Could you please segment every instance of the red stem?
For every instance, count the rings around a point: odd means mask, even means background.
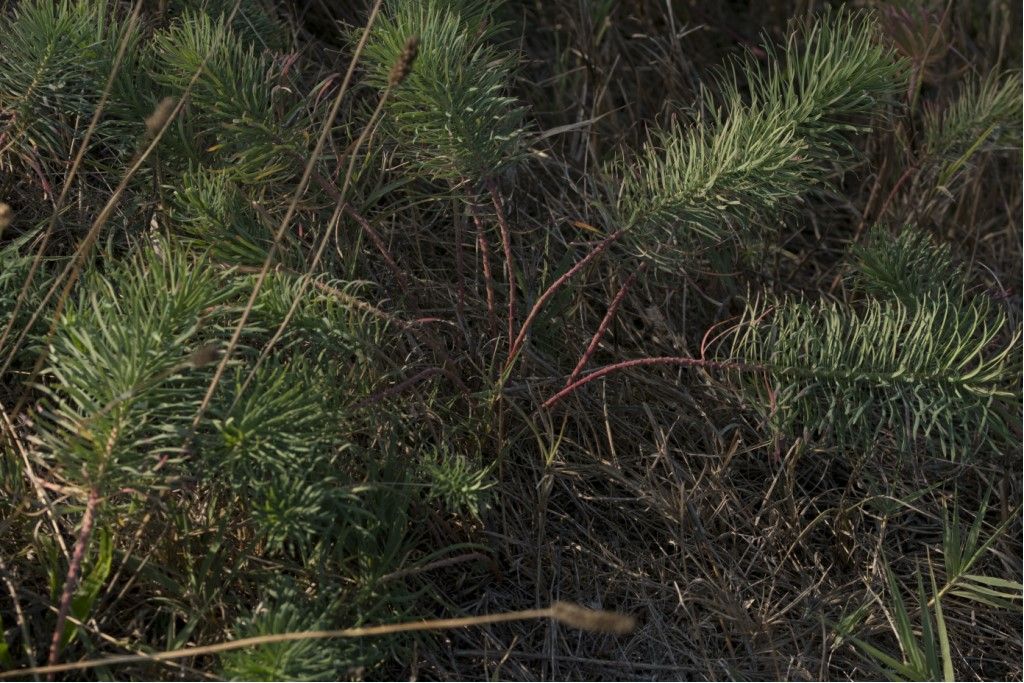
[[[633,367],[655,365],[677,365],[687,367],[700,367],[719,370],[736,369],[744,370],[757,369],[757,367],[737,362],[727,362],[681,357],[651,357],[622,361],[596,370],[559,391],[541,405],[539,409],[547,409],[574,392],[579,388],[595,380],[617,371]]]
[[[345,204],[342,209],[358,223],[371,239],[393,273],[404,294],[409,297],[410,291],[409,284],[404,272],[399,267],[390,254],[385,244],[380,236],[372,227],[369,222],[349,205]]]
[[[463,232],[464,215],[456,215],[456,233],[455,237],[456,253],[457,299],[456,312],[459,324],[464,324],[465,304],[465,290],[464,257]]]
[[[394,275],[404,295],[409,296],[409,283],[407,277],[394,260],[382,238],[370,224],[368,220],[360,214],[349,203],[344,203],[342,207],[344,211],[358,223],[374,244],[384,259],[387,265]],[[313,168],[310,176],[331,198],[340,203],[342,199],[341,192],[326,178]]]
[[[495,299],[493,279],[491,267],[489,246],[485,236],[481,220],[475,209],[473,212],[473,218],[476,229],[478,245],[481,252],[483,270],[485,281],[487,305],[489,322],[492,334],[497,335],[497,321],[495,309]]]
[[[55,627],[52,636],[48,660],[49,665],[56,664],[59,656],[64,627],[70,608],[72,599],[76,589],[81,568],[91,535],[99,500],[98,490],[94,488],[90,493],[83,516],[80,530],[74,546],[63,588]]]
[[[511,236],[497,187],[493,180],[488,179],[486,185],[495,208],[500,231],[505,259],[509,291],[508,296],[508,340],[513,339],[515,315],[515,273],[511,242]]]
[[[876,218],[876,222],[882,220],[891,203],[902,186],[912,175],[916,168],[916,163],[908,166],[898,179],[883,202]]]
[[[621,236],[624,231],[619,230],[597,245],[590,253],[551,284],[532,307],[517,336],[510,349],[508,360],[506,364],[506,369],[512,364],[525,339],[527,333],[533,322],[549,299],[555,294],[558,289],[591,261],[603,252],[610,244]]]
[[[645,270],[647,264],[643,263],[638,270],[634,271],[627,279],[614,298],[585,352],[567,380],[565,386],[569,386],[577,378],[592,356],[611,323],[626,294],[639,274]]]

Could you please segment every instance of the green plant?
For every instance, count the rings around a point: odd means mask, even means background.
[[[386,14],[372,32],[365,51],[369,83],[382,89],[393,83],[395,58],[403,53],[410,38],[416,38],[415,66],[394,90],[387,105],[386,126],[399,142],[395,153],[408,163],[413,173],[455,184],[471,179],[495,177],[524,156],[523,109],[508,95],[515,55],[492,44],[500,36],[502,25],[491,20],[497,5],[491,2],[468,2],[441,0],[388,1]]]
[[[842,621],[837,628],[840,637],[853,643],[869,659],[876,663],[891,680],[908,680],[915,681],[936,680],[952,681],[958,678],[953,661],[951,637],[943,610],[942,599],[952,596],[1002,610],[1021,611],[1020,601],[1024,598],[1024,585],[1017,581],[968,573],[1007,529],[1006,521],[999,526],[982,542],[980,536],[988,501],[986,497],[973,523],[965,535],[956,507],[944,517],[942,547],[945,581],[937,584],[935,568],[928,559],[928,578],[931,586],[930,597],[926,590],[920,567],[915,572],[917,583],[917,615],[921,626],[915,628],[914,612],[908,607],[894,570],[888,563],[885,568],[889,600],[885,607],[888,619],[902,654],[897,657],[853,634],[853,629],[866,615],[870,604],[861,607]]]
[[[1005,1],[982,12],[968,2],[901,11],[902,0],[878,0],[859,10],[816,0],[763,3],[447,0],[371,0],[354,4],[280,0],[0,0],[0,673],[0,677],[309,679],[858,679],[872,676],[1020,678],[1019,571],[1020,419],[1019,192],[1019,56]],[[590,613],[562,599],[643,618]]]
[[[924,232],[912,226],[905,226],[894,233],[879,225],[872,229],[865,243],[854,245],[852,250],[854,287],[866,294],[881,298],[895,298],[912,307],[918,301],[931,296],[942,296],[947,289],[954,296],[962,296],[966,285],[963,270],[954,263],[950,246],[936,243]]]
[[[771,213],[788,205],[826,178],[834,161],[847,162],[855,155],[849,135],[869,130],[870,119],[885,113],[903,86],[907,65],[876,40],[874,23],[869,16],[843,10],[795,27],[781,51],[769,47],[766,67],[751,56],[733,65],[715,82],[722,94],[704,91],[701,113],[691,127],[675,124],[655,130],[639,156],[618,162],[621,189],[616,193],[615,211],[633,248],[666,268],[677,268],[685,254],[727,241],[759,237],[764,231]]]
[[[935,164],[938,171],[936,182],[941,189],[945,190],[968,170],[971,157],[984,149],[1013,148],[1019,147],[1021,140],[1022,81],[1019,73],[1000,78],[994,73],[983,79],[970,78],[962,86],[958,97],[945,107],[933,106],[925,114],[922,152],[931,164]]]
[[[934,617],[928,609],[929,605],[919,570],[917,597],[919,602],[921,626],[919,639],[915,632],[909,612],[893,573],[890,569],[887,573],[891,602],[887,607],[894,621],[894,630],[902,655],[902,661],[859,639],[853,638],[853,642],[881,665],[891,680],[904,680],[921,681],[938,680],[951,681],[956,680],[953,668],[950,641],[940,600],[933,598]],[[933,593],[935,589],[935,578],[933,573],[931,577]]]
[[[244,184],[255,185],[290,182],[295,176],[294,154],[301,156],[305,148],[305,109],[301,102],[275,97],[273,64],[266,55],[239,37],[227,23],[227,15],[185,12],[158,36],[153,46],[153,78],[169,96],[175,97],[191,84],[190,115],[176,132],[177,152],[187,159],[194,159]],[[279,103],[291,109],[283,115],[275,113]]]
[[[778,430],[797,436],[806,433],[842,442],[850,441],[861,447],[884,436],[892,436],[905,450],[922,437],[951,459],[966,458],[1008,434],[998,404],[1015,399],[1008,382],[1020,335],[1008,332],[1005,314],[980,298],[964,302],[954,294],[941,290],[926,293],[909,305],[899,298],[871,299],[859,306],[828,303],[809,304],[795,299],[761,300],[749,303],[734,331],[726,358],[752,366],[752,371],[738,373],[738,383],[750,406]]]
[[[38,433],[43,455],[59,463],[69,483],[83,491],[94,491],[105,498],[123,487],[158,487],[174,471],[189,424],[189,409],[197,406],[206,377],[196,362],[196,355],[210,339],[203,328],[209,314],[232,294],[205,260],[197,259],[165,242],[161,248],[144,248],[108,275],[94,274],[85,281],[82,292],[66,312],[54,337],[42,388],[49,398]]]
[[[44,187],[52,191],[55,174],[69,161],[89,119],[103,94],[118,44],[124,32],[136,55],[141,39],[134,26],[123,21],[113,4],[104,0],[46,2],[42,0],[34,0],[19,5],[5,28],[5,46],[0,62],[0,102],[4,115],[0,122],[0,165],[12,172],[32,172]],[[131,113],[132,100],[125,97],[131,92],[123,76],[114,83],[116,106],[109,110],[115,114],[102,121],[95,142],[104,149],[123,153],[133,150],[131,121],[117,116]],[[133,56],[126,67],[139,66]],[[142,130],[136,122],[135,130]]]
[[[437,455],[425,461],[430,489],[429,496],[442,502],[447,509],[456,512],[465,511],[477,518],[484,504],[487,490],[492,485],[487,482],[491,474],[488,468],[476,468],[466,456],[452,454],[442,449]]]
[[[261,223],[261,218],[243,192],[230,177],[230,171],[212,170],[200,168],[185,173],[180,180],[181,186],[175,189],[170,199],[169,217],[178,230],[197,248],[209,250],[211,254],[226,263],[256,266],[262,263],[266,256],[271,236],[267,227]]]

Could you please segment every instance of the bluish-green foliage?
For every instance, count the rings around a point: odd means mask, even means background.
[[[1022,112],[1022,83],[1020,74],[1016,73],[1000,78],[994,73],[983,79],[972,77],[963,84],[959,96],[945,107],[933,106],[925,114],[923,152],[931,163],[938,163],[940,184],[945,186],[969,167],[971,157],[979,151],[986,149],[1019,147],[1021,142]]]
[[[877,14],[839,7],[802,19],[785,34],[719,68],[707,82],[681,90],[695,105],[687,114],[628,102],[624,73],[644,79],[669,62],[658,50],[680,38],[633,33],[633,3],[580,3],[579,26],[551,29],[559,44],[557,65],[537,64],[526,36],[498,17],[528,16],[555,3],[501,3],[495,0],[387,0],[368,33],[348,88],[338,91],[361,38],[365,7],[321,2],[342,47],[311,40],[305,14],[324,9],[269,0],[173,0],[147,3],[130,22],[130,4],[113,0],[20,0],[0,4],[0,201],[14,207],[0,232],[0,524],[14,549],[3,557],[4,594],[26,603],[12,629],[6,601],[0,630],[0,666],[29,666],[46,648],[65,580],[73,589],[65,661],[96,657],[118,648],[167,652],[247,637],[422,618],[510,605],[534,606],[542,591],[483,585],[480,559],[494,560],[494,576],[517,543],[530,554],[560,517],[603,542],[623,518],[640,529],[648,520],[624,512],[635,501],[653,521],[659,549],[677,542],[678,500],[661,496],[658,467],[711,487],[735,477],[736,499],[762,480],[759,455],[788,439],[810,444],[834,462],[877,451],[888,464],[909,454],[956,460],[959,468],[1018,452],[1020,333],[1005,303],[983,291],[1003,274],[990,275],[966,254],[1002,238],[989,220],[974,235],[938,222],[934,197],[953,197],[984,169],[985,154],[1020,145],[1020,75],[992,75],[962,82],[957,96],[941,101],[922,88],[921,105],[902,106],[913,69],[881,32]],[[181,671],[146,662],[137,670],[174,676],[210,671],[237,680],[371,678],[429,658],[386,649],[404,640],[284,641],[188,660]],[[530,577],[584,593],[594,578],[549,571],[544,554],[525,572],[516,561],[507,577]],[[732,451],[712,478],[690,470],[689,454],[732,442]],[[602,600],[631,600],[652,585],[643,572],[600,588]],[[612,514],[595,522],[571,518],[575,505],[600,500]],[[795,458],[786,483],[757,493],[765,502],[789,485],[790,503],[800,495]],[[98,126],[74,179],[69,166],[95,116]],[[75,541],[85,559],[80,587],[67,578]],[[764,259],[700,271],[762,246]],[[807,203],[787,240],[775,239],[797,205]],[[670,76],[699,84],[699,59]],[[701,513],[701,491],[687,488],[687,514]],[[89,539],[81,523],[83,503],[98,513]],[[567,89],[531,110],[526,102],[555,87]],[[758,544],[759,558],[799,556]],[[619,230],[600,250],[585,242]],[[628,117],[630,130],[601,134]]]
[[[305,130],[289,124],[293,117],[274,115],[278,105],[294,107],[295,103],[275,97],[274,68],[271,59],[261,50],[244,40],[228,25],[226,16],[186,12],[156,37],[153,47],[153,77],[169,97],[177,97],[191,85],[190,116],[181,124],[176,137],[185,155],[217,168],[239,182],[253,184],[290,181],[294,175],[295,155],[303,156]]]
[[[205,328],[210,312],[223,303],[232,291],[207,262],[175,249],[169,242],[142,249],[135,258],[124,260],[111,274],[91,274],[61,320],[51,344],[43,388],[49,397],[40,426],[40,445],[47,457],[60,464],[74,485],[109,493],[123,486],[151,486],[164,484],[173,477],[207,378],[196,366],[194,356],[209,339]]]
[[[389,93],[385,121],[398,143],[396,154],[411,165],[410,171],[454,183],[493,177],[523,157],[523,111],[509,93],[516,55],[497,43],[503,26],[492,21],[493,2],[461,2],[454,0],[398,0],[390,3],[371,34],[365,52],[369,82],[381,89],[388,88],[390,71],[411,37],[418,40],[417,54],[411,73]]]
[[[186,172],[180,177],[180,185],[174,189],[169,201],[169,215],[176,229],[188,242],[201,249],[208,249],[213,256],[227,263],[253,266],[262,264],[266,257],[271,238],[270,229],[264,225],[262,216],[255,210],[242,189],[232,180],[230,171],[205,169],[200,167]]]
[[[129,25],[114,3],[104,0],[60,1],[30,0],[16,6],[4,30],[3,47],[0,51],[0,106],[4,113],[0,123],[0,168],[35,168],[40,173],[53,173],[69,161],[83,135],[102,96],[121,40],[128,41],[127,60],[121,66],[122,72],[113,84],[111,103],[93,141],[98,147],[121,152],[133,150],[133,133],[141,130],[141,121],[132,121],[136,102],[128,83],[139,70],[138,56],[141,39],[137,26]]]
[[[335,680],[369,659],[366,655],[375,649],[372,643],[337,640],[331,641],[294,641],[270,644],[228,653],[221,657],[221,674],[229,680],[258,681],[295,680],[300,681]],[[314,597],[303,593],[293,582],[286,579],[276,579],[261,592],[261,598],[249,614],[239,618],[235,630],[241,638],[302,631],[331,629],[337,622],[336,615],[346,611],[341,601]]]
[[[706,94],[703,113],[690,126],[677,123],[653,130],[650,141],[635,158],[628,155],[617,164],[622,186],[617,190],[615,211],[632,248],[668,269],[678,268],[688,255],[728,240],[756,238],[777,220],[772,216],[828,178],[837,161],[847,161],[854,154],[849,135],[869,130],[872,119],[884,115],[905,83],[906,64],[879,42],[870,16],[841,9],[795,27],[780,50],[770,46],[766,66],[751,57],[732,65]]]
[[[1012,379],[1019,338],[1005,339],[1006,321],[1004,312],[980,298],[963,302],[958,294],[939,290],[922,293],[908,302],[897,297],[872,298],[859,305],[805,302],[791,298],[751,302],[734,332],[728,357],[753,366],[736,381],[749,405],[777,430],[796,436],[802,434],[863,448],[880,439],[893,439],[906,451],[919,439],[951,459],[969,458],[981,450],[988,452],[1008,434],[1000,404],[1014,402]]]
[[[856,245],[853,250],[853,284],[858,290],[880,298],[896,298],[913,307],[915,301],[947,292],[962,296],[966,285],[963,270],[953,262],[950,246],[935,243],[925,232],[912,226],[905,226],[894,233],[880,225],[874,227],[863,244]]]

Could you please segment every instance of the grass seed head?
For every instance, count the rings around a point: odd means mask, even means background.
[[[176,98],[168,96],[163,98],[155,107],[152,113],[145,119],[145,123],[147,131],[150,136],[154,136],[165,126],[173,111],[177,103]]]
[[[218,356],[218,345],[210,343],[200,348],[193,353],[191,359],[191,363],[194,368],[201,368],[213,362]]]
[[[563,624],[577,629],[623,635],[630,633],[636,628],[636,619],[630,616],[613,612],[587,609],[571,603],[561,602],[554,602],[552,606],[553,618]]]
[[[14,212],[9,204],[0,201],[0,235],[13,221]]]
[[[389,85],[393,87],[399,85],[409,74],[418,54],[419,44],[419,40],[418,36],[411,36],[406,42],[404,48],[395,62],[389,74]]]

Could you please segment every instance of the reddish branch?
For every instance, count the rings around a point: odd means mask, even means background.
[[[628,277],[614,298],[585,352],[566,381],[567,387],[577,378],[592,356],[615,316],[618,309],[636,278],[641,273],[646,269],[646,262]]]
[[[357,212],[350,205],[346,204],[343,207],[344,211],[358,223],[369,237],[381,254],[389,268],[393,273],[399,285],[406,296],[410,296],[410,286],[405,274],[395,262],[385,244],[380,236],[373,228],[368,221]]]
[[[570,279],[591,261],[606,250],[608,246],[622,235],[624,231],[620,230],[610,236],[597,245],[590,253],[552,283],[532,307],[510,349],[506,370],[514,361],[517,353],[520,349],[531,325],[549,299],[553,296],[562,285]]]
[[[383,240],[366,218],[357,212],[349,203],[345,202],[342,209],[359,224],[381,254],[387,265],[394,275],[405,296],[410,296],[410,290],[408,278],[395,261]],[[311,174],[311,179],[316,182],[318,186],[336,202],[343,202],[341,191],[332,182],[313,168]],[[297,155],[292,155],[300,159]]]
[[[497,187],[493,180],[488,179],[486,185],[495,208],[500,231],[505,259],[509,291],[508,292],[508,319],[507,323],[509,341],[513,338],[515,315],[515,272],[510,232]]]
[[[99,501],[99,492],[94,488],[90,493],[83,516],[80,530],[73,549],[60,601],[56,624],[52,636],[48,660],[49,665],[57,664],[63,637],[65,623],[68,615],[73,597],[77,587],[82,565],[94,525],[95,515]]]
[[[552,396],[541,405],[540,409],[547,409],[586,384],[617,371],[634,367],[656,365],[674,365],[686,367],[700,367],[708,369],[723,370],[735,369],[744,370],[752,370],[758,367],[738,362],[716,361],[684,357],[652,357],[622,361],[599,369],[567,386]]]
[[[375,404],[384,398],[391,395],[397,394],[425,379],[440,374],[445,374],[445,370],[436,367],[426,369],[407,379],[385,389],[376,392],[354,406],[355,410]]]
[[[458,215],[456,218],[456,231],[455,240],[456,252],[457,298],[456,310],[457,318],[460,324],[464,324],[465,304],[465,290],[464,257],[463,230],[464,216]]]
[[[484,233],[483,226],[478,214],[474,209],[473,214],[473,218],[476,229],[477,239],[478,245],[481,253],[483,270],[485,279],[486,295],[489,322],[492,334],[497,334],[497,320],[496,316],[494,287],[491,267],[489,246]]]

